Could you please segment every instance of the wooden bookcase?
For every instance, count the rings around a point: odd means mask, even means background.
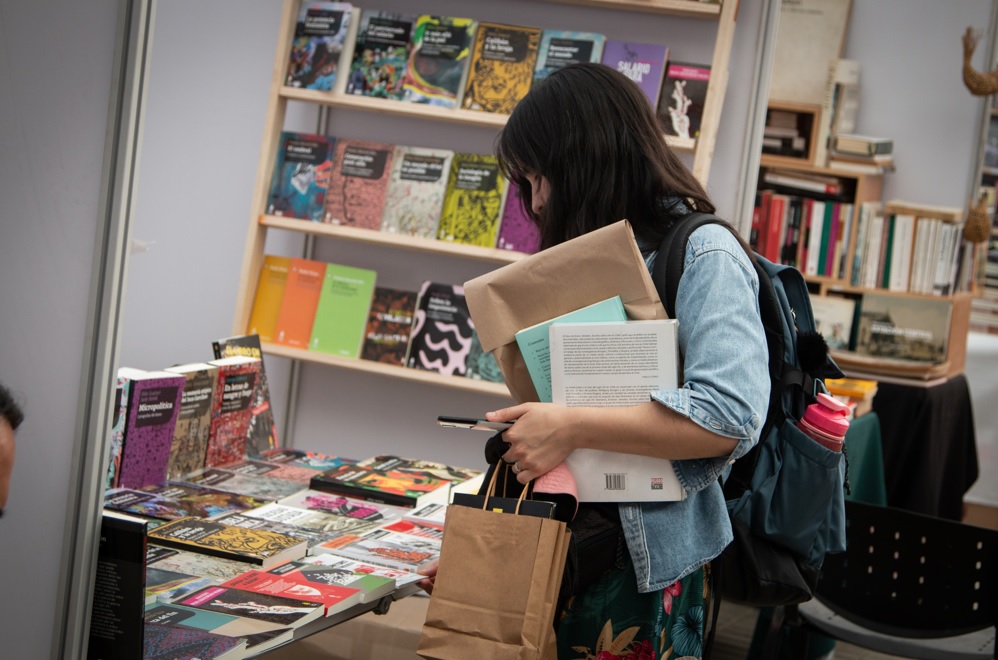
[[[264,214],[275,158],[289,103],[306,103],[326,107],[332,112],[342,109],[371,113],[371,121],[440,122],[477,126],[497,130],[505,124],[508,116],[460,109],[450,109],[349,95],[290,88],[283,85],[288,56],[294,32],[299,0],[284,0],[280,23],[260,154],[240,277],[233,326],[233,334],[245,333],[248,324],[268,233],[273,230],[298,232],[330,240],[359,242],[379,246],[386,250],[406,250],[425,254],[428,258],[451,257],[480,260],[484,271],[520,259],[526,255],[503,250],[470,246],[273,216]],[[689,0],[545,0],[552,3],[633,12],[635,20],[641,20],[641,14],[664,14],[684,20],[712,21],[717,24],[711,63],[711,72],[699,139],[665,138],[674,149],[692,154],[694,175],[705,184],[710,170],[727,82],[738,0],[726,0],[721,4],[693,2]],[[378,374],[416,382],[508,397],[505,385],[354,359],[345,359],[273,344],[263,344],[264,353],[351,370]],[[463,15],[475,17],[474,3],[470,3]],[[428,5],[418,11],[433,11]]]
[[[830,176],[842,180],[850,202],[854,205],[854,214],[846,244],[845,270],[836,277],[805,275],[811,294],[820,296],[833,295],[857,299],[870,292],[912,299],[939,300],[941,296],[903,291],[892,291],[882,288],[870,288],[852,285],[852,279],[857,243],[859,205],[864,202],[878,202],[882,200],[883,175],[847,171],[804,164],[793,166],[788,159],[763,155],[760,170],[775,169]],[[955,375],[962,372],[965,366],[967,337],[970,314],[972,294],[968,292],[958,292],[943,297],[952,304],[945,364],[920,367],[891,366],[901,375],[917,378]],[[877,360],[845,351],[835,351],[836,358],[842,368],[863,372],[873,372],[884,367]],[[933,213],[925,207],[911,207],[910,212],[923,217],[930,217]],[[940,218],[954,220],[954,210],[940,210]],[[889,205],[885,205],[885,214],[893,208]],[[807,193],[801,192],[800,197],[808,197]]]

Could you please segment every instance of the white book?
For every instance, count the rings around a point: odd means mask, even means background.
[[[678,324],[674,319],[598,323],[568,323],[552,325],[549,330],[552,379],[552,401],[561,405],[614,407],[635,405],[649,401],[652,391],[675,389],[679,386]],[[571,453],[565,463],[576,481],[579,502],[601,502],[674,501],[684,499],[685,493],[669,460],[602,450],[579,449]]]
[[[868,255],[868,260],[864,269],[864,277],[863,284],[864,288],[878,288],[877,281],[881,257],[880,253],[883,242],[883,229],[885,220],[882,213],[878,212],[872,217],[867,253]]]
[[[947,223],[940,226],[940,239],[938,244],[937,251],[933,258],[935,259],[935,265],[933,286],[931,292],[937,295],[941,295],[946,291],[950,276],[951,268],[950,257],[952,253],[952,247],[957,226]]]
[[[894,231],[891,249],[892,253],[889,280],[888,278],[889,290],[901,292],[909,291],[909,281],[915,220],[915,216],[907,214],[894,214]]]
[[[814,200],[812,204],[811,225],[807,249],[807,260],[805,266],[805,273],[808,275],[818,275],[818,267],[822,245],[822,234],[823,230],[825,202],[817,200]]]

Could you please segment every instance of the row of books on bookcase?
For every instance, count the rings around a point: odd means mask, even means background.
[[[459,243],[531,253],[539,249],[539,234],[522,203],[517,185],[502,178],[494,156],[336,138],[328,136],[283,132],[266,210],[271,215]]]
[[[576,62],[600,62],[621,71],[640,85],[652,106],[659,109],[665,133],[688,139],[698,134],[710,69],[709,65],[673,63],[663,86],[670,49],[662,44],[610,39],[599,33],[481,22],[474,19],[388,12],[355,7],[351,3],[305,0],[300,3],[284,84],[289,87],[507,115],[532,86],[557,69]]]
[[[265,255],[251,313],[248,332],[259,337],[264,342],[353,359],[360,359],[492,382],[504,382],[498,365],[491,354],[483,350],[469,312],[461,285],[424,281],[418,292],[376,285],[376,271],[305,259]]]
[[[272,449],[219,467],[197,470],[173,480],[137,488],[112,488],[105,491],[100,558],[103,573],[115,578],[110,585],[97,580],[94,597],[95,633],[91,642],[115,648],[103,657],[174,658],[178,657],[235,658],[258,654],[294,638],[296,631],[316,620],[337,616],[345,618],[371,608],[386,596],[412,593],[421,577],[416,571],[437,559],[448,504],[463,497],[474,500],[484,475],[481,471],[391,455],[377,455],[360,461],[296,449]],[[113,627],[102,625],[111,618],[119,624]]]

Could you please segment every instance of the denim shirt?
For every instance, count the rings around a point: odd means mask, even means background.
[[[765,416],[769,397],[768,352],[758,305],[758,278],[746,254],[731,232],[720,225],[704,225],[691,235],[686,248],[684,273],[679,286],[676,303],[680,349],[684,362],[684,383],[680,389],[652,392],[652,399],[716,434],[739,440],[733,452],[727,457],[673,461],[673,467],[688,496],[680,502],[646,503],[621,503],[618,510],[641,593],[662,589],[718,556],[733,538],[724,498],[718,479],[727,467],[756,444]],[[654,252],[645,259],[650,271],[654,265]]]

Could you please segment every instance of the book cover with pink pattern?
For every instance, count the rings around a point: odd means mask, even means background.
[[[376,142],[342,139],[337,141],[332,171],[326,195],[324,222],[332,224],[379,230],[381,225],[382,214],[391,168],[394,145]]]
[[[130,378],[129,400],[118,483],[119,488],[140,488],[147,485],[160,483],[165,480],[173,436],[185,381],[185,376],[162,371],[144,371],[121,368],[118,373]]]
[[[252,405],[259,379],[261,359],[244,356],[235,356],[211,361],[207,364],[218,367],[220,383],[218,391],[221,401],[212,420],[205,462],[207,468],[241,461],[246,456],[246,443],[250,421],[252,416]]]

